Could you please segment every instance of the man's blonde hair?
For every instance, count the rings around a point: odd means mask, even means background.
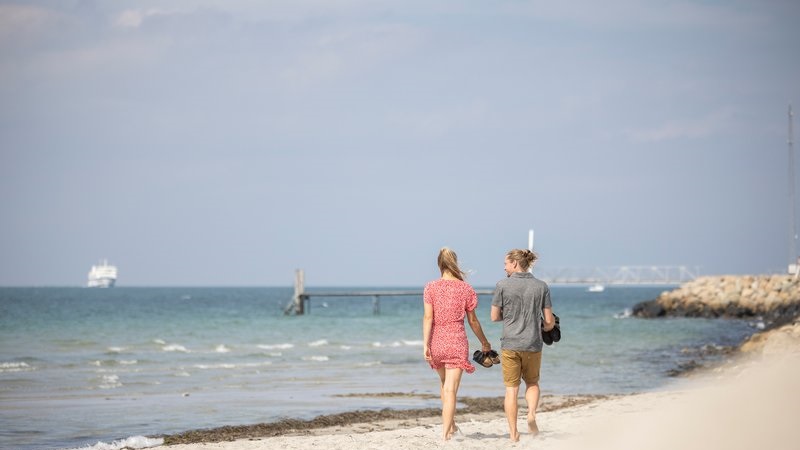
[[[538,255],[530,250],[526,249],[513,249],[507,253],[506,257],[511,261],[517,262],[519,266],[523,271],[527,271],[535,262],[538,258]]]

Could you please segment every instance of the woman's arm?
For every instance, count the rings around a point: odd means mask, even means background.
[[[485,335],[483,331],[480,323],[474,310],[470,310],[472,311],[467,311],[467,319],[470,326],[475,335],[479,339],[482,344],[482,351],[487,351],[491,350],[491,345]]]
[[[428,303],[424,303],[423,328],[423,335],[424,357],[427,360],[431,360],[430,347],[430,336],[432,327],[433,313],[433,309],[432,305]]]

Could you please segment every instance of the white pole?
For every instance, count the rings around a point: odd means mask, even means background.
[[[797,238],[796,223],[795,200],[795,167],[793,143],[793,113],[791,103],[788,109],[788,137],[787,141],[788,147],[788,158],[789,202],[790,226],[789,265],[791,271],[792,264],[797,264],[797,259],[796,244]]]
[[[533,252],[534,238],[534,231],[533,229],[529,229],[528,240],[528,249]],[[532,273],[533,269],[533,265],[532,264],[528,271]]]

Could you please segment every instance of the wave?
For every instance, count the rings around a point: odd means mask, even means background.
[[[98,442],[94,445],[71,449],[69,450],[120,450],[128,448],[135,449],[140,449],[158,446],[162,445],[165,441],[161,438],[150,438],[143,436],[133,436],[125,439],[114,441],[111,443]]]
[[[162,347],[162,350],[166,352],[177,352],[190,353],[190,352],[187,348],[182,345],[176,344],[169,344],[171,345],[166,345]]]
[[[129,348],[125,347],[111,346],[113,347],[108,347],[106,351],[106,354],[117,354],[122,353],[127,351],[128,349]]]
[[[313,347],[317,347],[327,345],[330,343],[325,339],[322,339],[308,343],[308,346]]]
[[[119,381],[119,377],[116,375],[103,375],[101,379],[101,384],[97,385],[101,389],[113,389],[124,385]]]
[[[626,308],[623,312],[615,314],[613,317],[617,319],[623,319],[632,317],[632,309],[630,308]]]
[[[2,362],[0,365],[0,373],[21,372],[28,371],[32,371],[36,369],[25,362]]]
[[[301,358],[305,361],[324,362],[329,361],[330,358],[327,356],[309,356]]]
[[[258,345],[257,347],[261,349],[268,350],[282,350],[289,349],[294,347],[294,344],[288,343],[281,343],[283,344],[265,345]]]
[[[197,364],[193,366],[194,368],[203,369],[233,369],[237,367],[235,364],[227,363],[223,363],[219,364],[209,364],[211,365],[203,364]]]
[[[383,364],[382,361],[372,361],[368,362],[358,363],[356,365],[359,367],[369,367],[378,366]]]
[[[403,345],[400,341],[396,341],[386,344],[385,344],[381,342],[377,341],[372,343],[372,346],[378,348],[388,347],[392,347],[397,348],[395,347],[400,347]]]
[[[243,355],[246,358],[250,358],[271,357],[279,357],[283,356],[283,352],[257,352],[255,353],[251,353]]]
[[[135,365],[139,363],[139,361],[135,359],[130,360],[95,360],[89,363],[91,365],[97,367],[106,366],[129,365]]]
[[[230,349],[223,344],[219,344],[215,349],[215,352],[220,353],[227,353],[231,351]]]
[[[263,361],[265,362],[253,363],[235,364],[231,363],[209,364],[197,364],[192,367],[205,370],[212,369],[228,369],[247,368],[251,368],[267,366],[271,365],[273,363],[270,361]]]

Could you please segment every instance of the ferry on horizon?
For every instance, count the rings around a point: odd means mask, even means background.
[[[114,287],[117,277],[117,267],[108,264],[107,260],[103,260],[101,265],[93,265],[88,275],[88,280],[87,287],[94,287],[105,288]]]
[[[598,283],[594,283],[587,288],[587,292],[598,293],[604,292],[605,288],[604,284]]]

